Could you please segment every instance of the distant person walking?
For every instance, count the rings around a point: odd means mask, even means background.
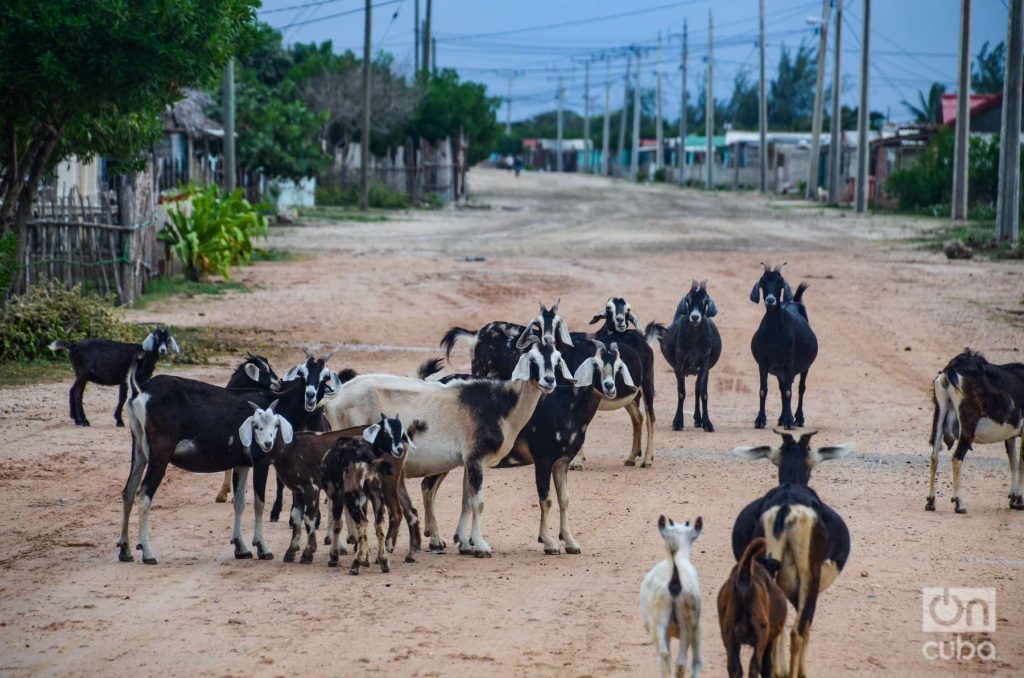
[[[523,161],[520,155],[516,155],[514,159],[513,168],[514,166],[515,176],[518,177],[523,167]]]

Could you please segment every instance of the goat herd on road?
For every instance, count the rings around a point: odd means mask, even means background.
[[[421,546],[420,516],[406,490],[405,478],[422,478],[424,529],[432,552],[446,549],[434,512],[436,491],[450,470],[463,467],[463,502],[454,540],[460,553],[489,558],[491,550],[482,533],[484,469],[533,465],[540,507],[539,540],[548,554],[581,552],[569,526],[567,471],[582,465],[586,430],[598,410],[627,409],[634,437],[626,465],[654,463],[654,344],[676,372],[678,400],[672,429],[684,428],[685,376],[695,376],[693,426],[714,431],[708,404],[709,373],[720,357],[723,342],[713,320],[718,311],[704,283],[694,280],[668,327],[652,322],[643,329],[627,301],[614,296],[590,322],[601,327],[594,333],[570,332],[555,303],[524,325],[496,321],[473,331],[453,326],[440,341],[449,358],[458,341],[469,342],[473,372],[428,379],[442,369],[440,357],[421,365],[415,377],[335,371],[307,350],[305,360],[279,378],[265,358],[250,353],[224,387],[169,375],[152,376],[158,358],[179,348],[167,329],[155,329],[139,346],[92,338],[70,346],[56,340],[50,348],[68,350],[76,378],[69,395],[71,417],[77,425],[88,425],[81,398],[87,382],[120,386],[116,424],[127,399],[132,445],[131,469],[124,490],[119,559],[133,561],[128,532],[131,509],[139,504],[139,549],[144,563],[157,563],[149,539],[149,509],[169,463],[195,473],[226,472],[218,502],[234,492],[233,554],[241,560],[254,557],[240,530],[248,475],[253,474],[255,524],[252,542],[261,561],[274,558],[262,530],[268,468],[274,465],[279,487],[270,520],[278,520],[284,485],[292,492],[291,541],[283,560],[311,563],[317,547],[320,492],[327,493],[328,566],[336,566],[348,543],[355,544],[351,574],[370,564],[367,531],[372,507],[379,567],[386,573],[403,517],[410,533],[407,562],[415,562]],[[834,581],[848,559],[851,540],[843,519],[808,486],[815,465],[848,454],[851,445],[811,448],[812,431],[791,432],[804,424],[805,383],[819,348],[803,301],[804,283],[793,293],[779,265],[765,266],[749,297],[764,306],[764,315],[750,345],[761,376],[755,428],[765,428],[769,373],[777,378],[781,395],[780,446],[739,447],[734,452],[747,459],[767,458],[778,467],[778,486],[745,506],[732,528],[732,550],[737,563],[718,595],[719,618],[731,676],[742,675],[740,645],[753,646],[749,674],[805,676],[804,660],[818,595]],[[1010,509],[1023,509],[1020,454],[1014,446],[1024,427],[1024,364],[994,365],[969,349],[949,362],[935,378],[928,510],[935,510],[934,477],[941,443],[953,449],[953,501],[957,514],[967,511],[960,496],[960,468],[971,444],[1004,442],[1010,463]],[[701,517],[679,524],[661,515],[657,526],[670,555],[645,576],[640,592],[643,621],[657,648],[662,675],[682,675],[689,654],[694,677],[702,667],[699,583],[689,552],[704,527]],[[558,540],[548,532],[552,479],[560,508]],[[789,600],[797,612],[787,648],[783,640]],[[674,636],[680,644],[673,670],[668,641]],[[792,386],[799,377],[797,409],[791,410]],[[341,537],[342,517],[347,515],[347,536]],[[640,447],[646,419],[646,447]]]

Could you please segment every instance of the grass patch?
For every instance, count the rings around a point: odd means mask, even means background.
[[[151,303],[169,298],[178,295],[191,298],[200,295],[219,295],[229,291],[249,291],[242,283],[234,281],[189,281],[184,278],[162,278],[153,278],[147,285],[145,294],[136,300],[136,308],[143,308]]]
[[[66,360],[62,362],[36,359],[29,361],[0,363],[0,389],[39,383],[46,383],[64,380],[72,380],[73,374],[69,365]]]
[[[331,206],[317,206],[315,207],[303,207],[298,210],[300,217],[320,221],[344,221],[364,223],[374,223],[388,221],[388,216],[382,211],[374,210],[362,211],[350,208]]]
[[[1015,249],[1007,242],[996,242],[994,235],[994,222],[973,221],[952,224],[923,232],[920,236],[910,240],[925,249],[936,251],[941,251],[946,243],[952,240],[960,240],[966,245],[973,249],[975,253],[992,259],[1019,259],[1024,258],[1024,249],[1019,247]]]

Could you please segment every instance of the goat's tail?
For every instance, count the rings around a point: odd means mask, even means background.
[[[471,337],[470,342],[470,347],[471,351],[477,340],[478,331],[472,331],[459,327],[451,327],[444,335],[440,343],[440,347],[446,350],[446,358],[450,360],[450,355],[456,343],[460,337]]]
[[[130,389],[130,395],[129,402],[133,401],[140,393],[140,388],[137,380],[136,373],[139,361],[135,360],[131,364],[128,371],[127,379]]]
[[[435,357],[427,360],[420,365],[417,370],[416,375],[417,378],[425,381],[431,376],[441,372],[444,359],[439,357]]]
[[[795,295],[794,293],[793,301],[797,303],[803,303],[802,300],[803,293],[808,289],[810,285],[806,281],[802,281],[798,286]]]
[[[757,537],[747,546],[738,564],[738,577],[741,582],[747,582],[752,578],[754,567],[757,563],[756,558],[766,552],[767,548],[767,543],[765,537]]]
[[[424,433],[428,430],[428,425],[424,422],[418,419],[415,419],[406,430],[406,432],[413,441],[417,435]]]
[[[62,340],[58,339],[50,343],[48,347],[50,351],[55,352],[61,350],[70,351],[71,346]]]
[[[778,510],[776,514],[772,530],[773,535],[777,540],[781,537],[786,525],[786,520],[790,511],[790,506],[787,504],[783,504]]]
[[[644,335],[645,339],[649,345],[653,348],[656,342],[660,342],[661,338],[667,335],[668,330],[663,324],[653,321],[645,326]]]
[[[345,383],[355,378],[358,374],[354,369],[348,368],[344,368],[336,373],[340,383],[344,384]]]

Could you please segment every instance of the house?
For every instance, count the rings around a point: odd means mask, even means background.
[[[1001,92],[988,94],[970,94],[969,99],[969,105],[970,133],[1000,133],[1001,125],[1003,94]],[[951,127],[955,127],[957,111],[957,93],[947,93],[942,95],[941,101],[942,111],[942,124]]]
[[[214,101],[207,93],[197,90],[186,90],[185,97],[167,109],[163,117],[164,134],[153,150],[153,161],[158,191],[164,191],[191,183],[206,185],[214,182],[218,158],[211,153],[210,141],[223,139],[224,133],[223,127],[204,113],[204,109],[213,105]]]

